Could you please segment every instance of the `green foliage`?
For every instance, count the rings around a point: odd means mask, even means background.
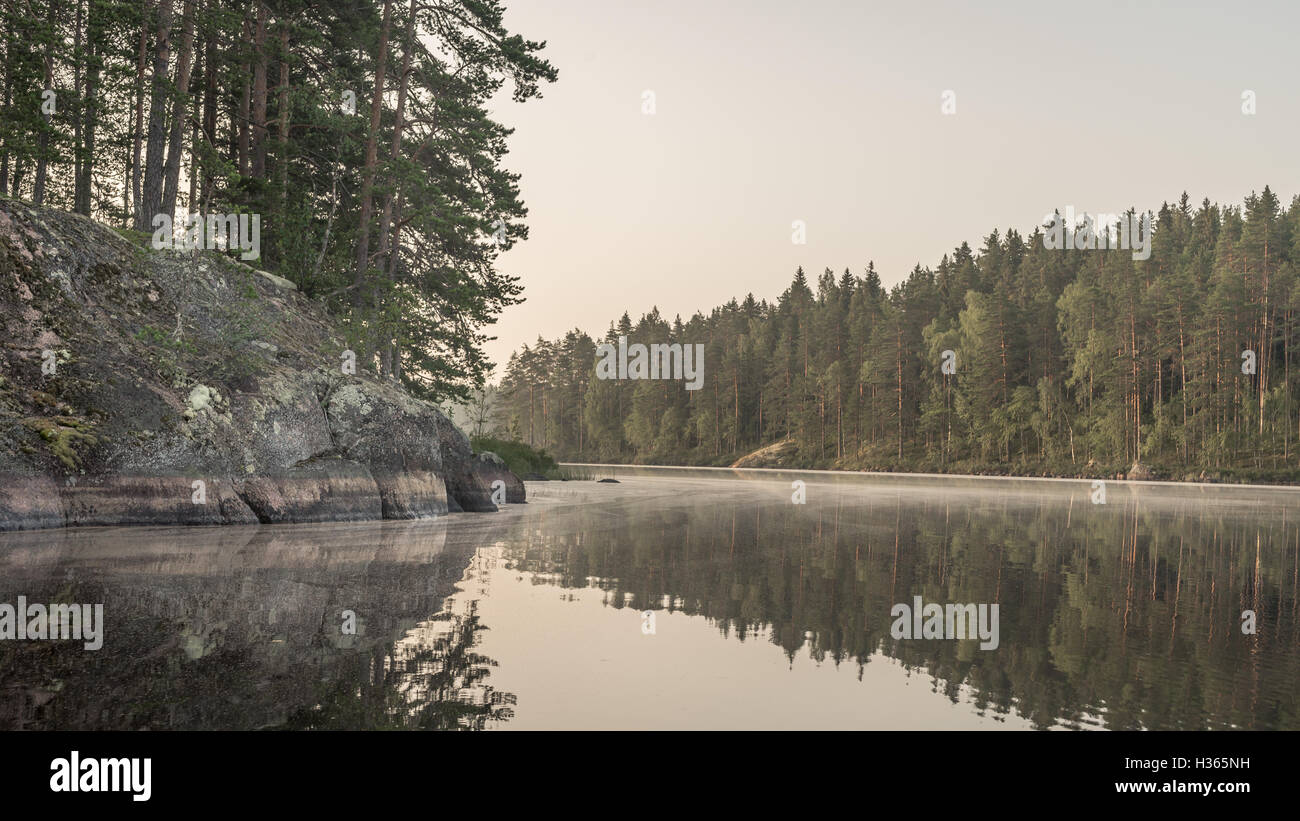
[[[545,476],[549,479],[561,478],[561,472],[555,460],[543,450],[537,450],[521,442],[504,440],[490,437],[473,437],[470,442],[475,452],[487,451],[495,454],[505,461],[511,471],[521,477],[531,473]]]
[[[164,380],[174,385],[178,385],[184,382],[187,372],[186,361],[198,354],[198,350],[193,343],[183,337],[179,337],[151,325],[145,325],[136,330],[135,338],[149,347],[150,359]]]
[[[1294,476],[1300,433],[1300,374],[1292,362],[1300,328],[1300,199],[1284,209],[1267,187],[1240,208],[1203,203],[1193,210],[1186,195],[1157,213],[1150,259],[1134,261],[1131,249],[1057,250],[1045,248],[1042,232],[990,232],[977,252],[964,242],[932,269],[919,266],[886,293],[872,265],[860,276],[826,270],[812,285],[802,268],[775,303],[749,297],[670,323],[655,309],[634,323],[626,313],[599,340],[705,345],[704,385],[688,392],[681,381],[596,380],[593,339],[578,329],[553,342],[542,340],[513,354],[504,376],[493,426],[564,460],[719,465],[785,439],[794,444],[787,466],[1102,477],[1123,473],[1140,460],[1165,479],[1279,480]],[[942,352],[955,353],[956,373],[941,373]],[[1244,351],[1256,356],[1255,373],[1242,372]]]
[[[155,215],[167,213],[182,226],[188,213],[259,215],[261,257],[252,264],[296,283],[306,295],[322,299],[348,324],[359,362],[429,400],[464,399],[492,367],[482,351],[486,327],[521,296],[517,278],[497,268],[497,254],[527,236],[517,176],[504,166],[509,130],[491,117],[487,106],[508,86],[517,102],[535,97],[558,73],[540,54],[544,45],[507,30],[501,2],[454,0],[434,4],[384,0],[273,3],[266,0],[34,0],[0,4],[0,193],[84,214],[113,225],[135,245],[147,249]],[[45,89],[54,91],[54,114],[41,109]]]

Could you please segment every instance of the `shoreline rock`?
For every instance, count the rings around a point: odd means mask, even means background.
[[[523,484],[502,465],[475,456],[468,439],[434,404],[411,397],[397,382],[345,367],[350,355],[342,329],[320,303],[220,253],[147,251],[84,217],[0,197],[0,531],[68,526],[343,521],[428,518],[459,511],[494,511],[492,481],[505,480],[507,503],[525,502]]]
[[[1148,466],[1140,462],[1134,462],[1124,478],[1129,480],[1144,481],[1150,481],[1155,478],[1154,474]]]

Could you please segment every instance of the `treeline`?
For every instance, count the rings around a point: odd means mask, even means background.
[[[516,176],[502,166],[509,131],[487,116],[486,102],[505,87],[520,101],[539,95],[539,85],[556,79],[555,69],[539,55],[543,45],[506,31],[500,2],[479,0],[8,0],[0,5],[3,69],[0,81],[0,194],[78,212],[119,227],[142,243],[159,230],[158,215],[167,215],[183,231],[189,213],[258,214],[262,223],[260,267],[287,278],[346,317],[359,362],[429,398],[464,397],[487,371],[482,329],[521,293],[516,279],[495,269],[498,251],[526,235]]]
[[[634,323],[626,313],[599,341],[704,343],[704,389],[688,392],[680,381],[595,379],[596,340],[578,330],[515,352],[505,373],[493,417],[495,430],[570,460],[726,465],[759,448],[778,443],[781,465],[803,467],[1108,475],[1141,461],[1165,476],[1240,475],[1290,477],[1300,428],[1300,373],[1292,374],[1300,296],[1300,197],[1284,209],[1268,187],[1239,206],[1190,205],[1187,195],[1157,211],[1150,259],[1137,261],[1130,250],[1048,250],[1041,231],[990,233],[977,251],[964,242],[932,268],[916,266],[905,280],[887,291],[870,263],[862,276],[828,270],[811,283],[801,268],[775,304],[753,296],[671,323],[655,309]]]

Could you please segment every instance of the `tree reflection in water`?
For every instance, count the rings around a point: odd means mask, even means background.
[[[291,715],[283,729],[362,729],[483,730],[492,722],[502,722],[512,718],[516,695],[498,691],[486,681],[497,662],[474,651],[478,633],[487,628],[480,622],[476,601],[470,601],[461,613],[446,611],[416,626],[397,642],[384,646],[365,658],[356,678],[343,678],[319,704]]]
[[[606,505],[577,504],[550,511],[536,497],[503,558],[507,567],[529,574],[532,583],[601,588],[609,606],[678,612],[707,619],[729,640],[770,640],[792,661],[805,651],[814,662],[864,666],[884,656],[930,678],[936,691],[993,715],[1016,712],[1041,727],[1300,729],[1296,682],[1300,677],[1300,522],[1295,493],[1227,488],[1151,488],[1113,484],[1108,505],[1088,503],[1088,483],[967,483],[903,489],[893,476],[875,485],[847,478],[810,485],[807,505],[789,503],[789,482],[695,480],[686,470],[666,480],[653,468],[626,468],[624,484],[605,487]],[[917,595],[934,602],[1000,603],[1002,644],[996,651],[979,651],[976,641],[909,641],[892,639],[890,608]],[[1247,635],[1240,630],[1245,609],[1257,614],[1258,633]]]

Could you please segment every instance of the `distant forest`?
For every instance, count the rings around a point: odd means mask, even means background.
[[[664,318],[656,308],[634,323],[626,312],[598,341],[578,329],[513,353],[490,409],[477,411],[497,436],[514,438],[566,460],[723,466],[765,446],[778,445],[762,463],[798,467],[1112,477],[1140,461],[1162,477],[1294,480],[1300,425],[1300,367],[1292,369],[1300,315],[1300,196],[1285,209],[1268,187],[1239,206],[1191,205],[1187,195],[1157,211],[1151,258],[1139,262],[1129,250],[1048,250],[1040,227],[1029,234],[991,232],[976,251],[964,242],[932,268],[916,266],[905,280],[886,291],[871,263],[861,275],[827,269],[813,283],[801,268],[775,303],[749,295],[686,320]],[[596,380],[596,344],[622,336],[641,343],[705,343],[704,388],[688,392],[680,380]],[[955,374],[941,372],[944,351],[954,352]]]
[[[558,74],[540,55],[543,46],[504,29],[502,3],[487,0],[9,0],[0,3],[0,195],[77,212],[117,227],[127,237],[149,248],[159,214],[183,230],[187,213],[259,215],[261,231],[259,267],[287,278],[311,296],[324,299],[344,320],[360,366],[402,382],[417,395],[433,399],[464,398],[489,370],[482,331],[521,291],[516,278],[496,270],[498,252],[527,235],[516,175],[502,167],[509,130],[489,117],[486,106],[499,94],[527,101]]]

